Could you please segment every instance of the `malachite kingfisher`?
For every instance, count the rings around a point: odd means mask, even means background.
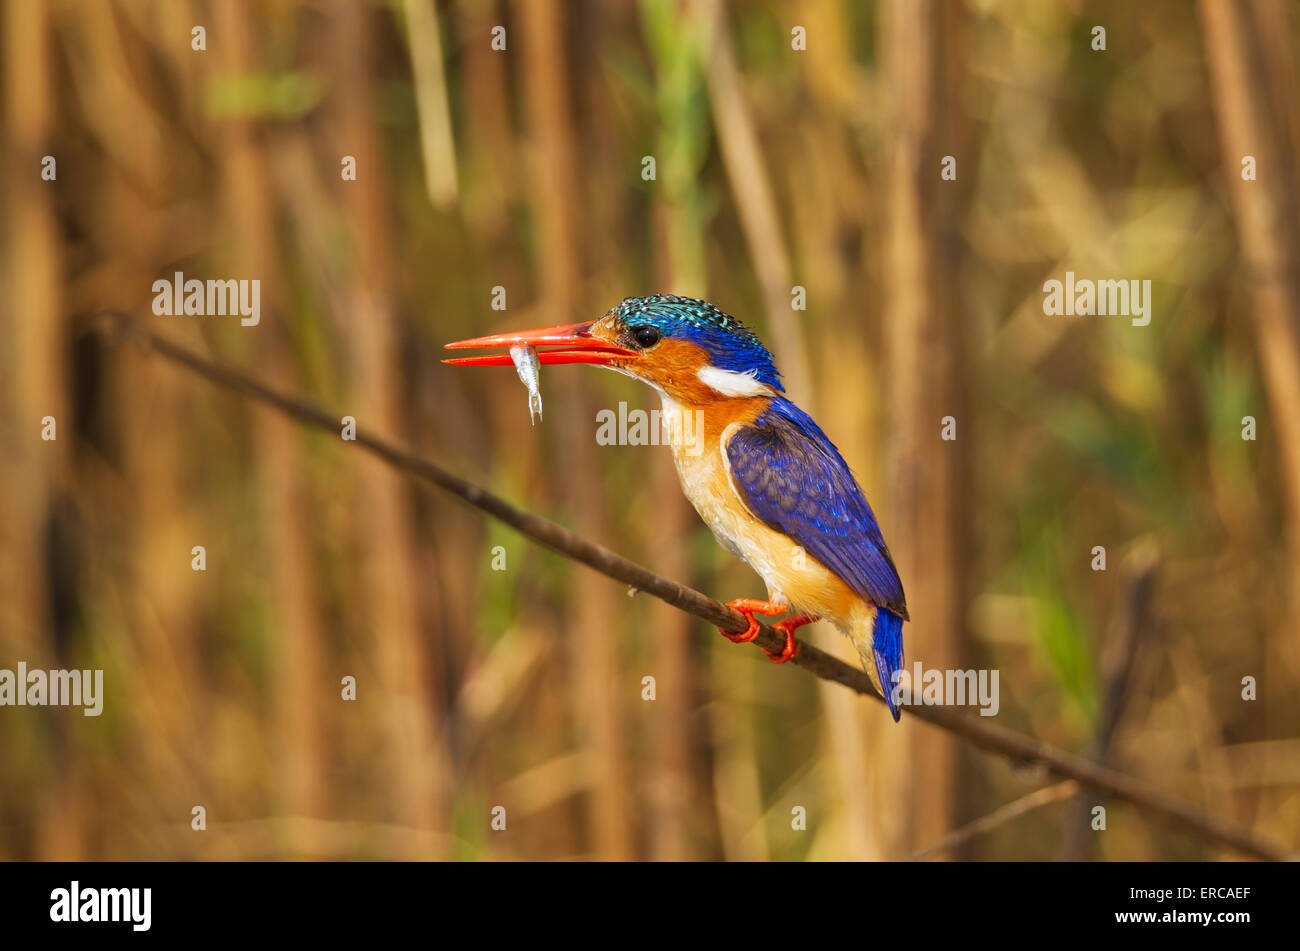
[[[596,321],[493,335],[449,343],[448,348],[534,347],[541,365],[581,363],[604,366],[643,381],[660,392],[664,429],[684,492],[721,545],[751,565],[769,590],[767,600],[737,599],[727,603],[750,620],[745,634],[720,633],[737,643],[755,639],[759,627],[753,615],[796,612],[773,625],[787,637],[784,651],[764,653],[779,664],[797,656],[796,629],[824,617],[850,637],[866,669],[874,669],[894,720],[900,718],[894,687],[903,665],[902,626],[909,617],[900,578],[868,501],[841,454],[813,419],[787,398],[770,351],[737,319],[702,300],[669,295],[627,298]],[[509,352],[444,361],[458,365],[511,366]]]

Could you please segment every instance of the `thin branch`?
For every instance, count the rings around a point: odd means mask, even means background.
[[[1041,788],[997,809],[992,812],[953,831],[934,844],[910,856],[908,861],[922,861],[955,848],[980,835],[984,834],[1033,810],[1075,795],[1079,790],[1079,783],[1073,780],[1065,780],[1055,784]]]
[[[1107,640],[1110,652],[1102,694],[1102,705],[1092,758],[1095,763],[1107,765],[1111,757],[1112,742],[1132,693],[1133,674],[1143,637],[1150,633],[1153,623],[1151,615],[1156,579],[1161,563],[1161,552],[1153,537],[1145,537],[1136,543],[1125,558],[1123,568],[1125,591],[1113,617]],[[1081,861],[1088,857],[1096,839],[1089,836],[1088,816],[1091,806],[1084,796],[1079,796],[1070,808],[1065,826],[1061,858],[1068,861]]]
[[[1203,812],[1130,777],[1011,730],[944,706],[907,706],[908,715],[959,736],[985,750],[1002,755],[1018,765],[1038,764],[1059,778],[1073,780],[1141,808],[1187,830],[1262,860],[1283,860],[1292,857],[1286,849],[1239,826]],[[737,633],[747,629],[743,615],[695,590],[662,577],[611,550],[580,537],[553,522],[518,508],[480,486],[357,428],[355,444],[405,472],[441,488],[549,548],[600,573],[660,599],[711,624]],[[215,363],[147,329],[119,311],[99,314],[100,327],[113,339],[131,341],[222,386],[273,407],[294,418],[329,432],[339,433],[341,417],[275,391],[242,372]],[[866,673],[807,643],[792,663],[822,679],[838,683],[862,695],[885,702]],[[762,623],[755,643],[774,652],[784,646],[784,636]]]

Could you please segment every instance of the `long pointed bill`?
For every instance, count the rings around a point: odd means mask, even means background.
[[[586,322],[480,337],[445,344],[447,349],[504,348],[527,346],[537,348],[538,362],[543,365],[576,364],[608,365],[615,360],[637,356],[635,352],[615,346],[590,334],[591,322]],[[507,353],[456,358],[444,360],[446,364],[470,366],[513,366],[512,357]]]

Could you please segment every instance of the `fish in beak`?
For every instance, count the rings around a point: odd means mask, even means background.
[[[505,348],[506,352],[449,359],[442,361],[447,364],[469,366],[511,366],[516,364],[508,349],[519,347],[530,347],[536,350],[537,360],[541,365],[586,364],[612,366],[618,361],[637,357],[638,353],[617,346],[590,333],[594,322],[584,322],[487,336],[452,342],[445,345],[449,349]]]
[[[540,390],[540,364],[535,347],[518,345],[510,348],[509,352],[519,377],[529,391],[530,424],[535,425],[537,419],[542,417],[543,406]]]

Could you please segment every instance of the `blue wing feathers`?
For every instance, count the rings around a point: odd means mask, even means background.
[[[777,397],[752,424],[735,432],[726,447],[732,478],[740,494],[753,513],[771,527],[786,534],[845,581],[855,592],[874,604],[894,612],[902,621],[908,618],[902,585],[876,520],[865,497],[840,453],[812,418],[788,400]]]

